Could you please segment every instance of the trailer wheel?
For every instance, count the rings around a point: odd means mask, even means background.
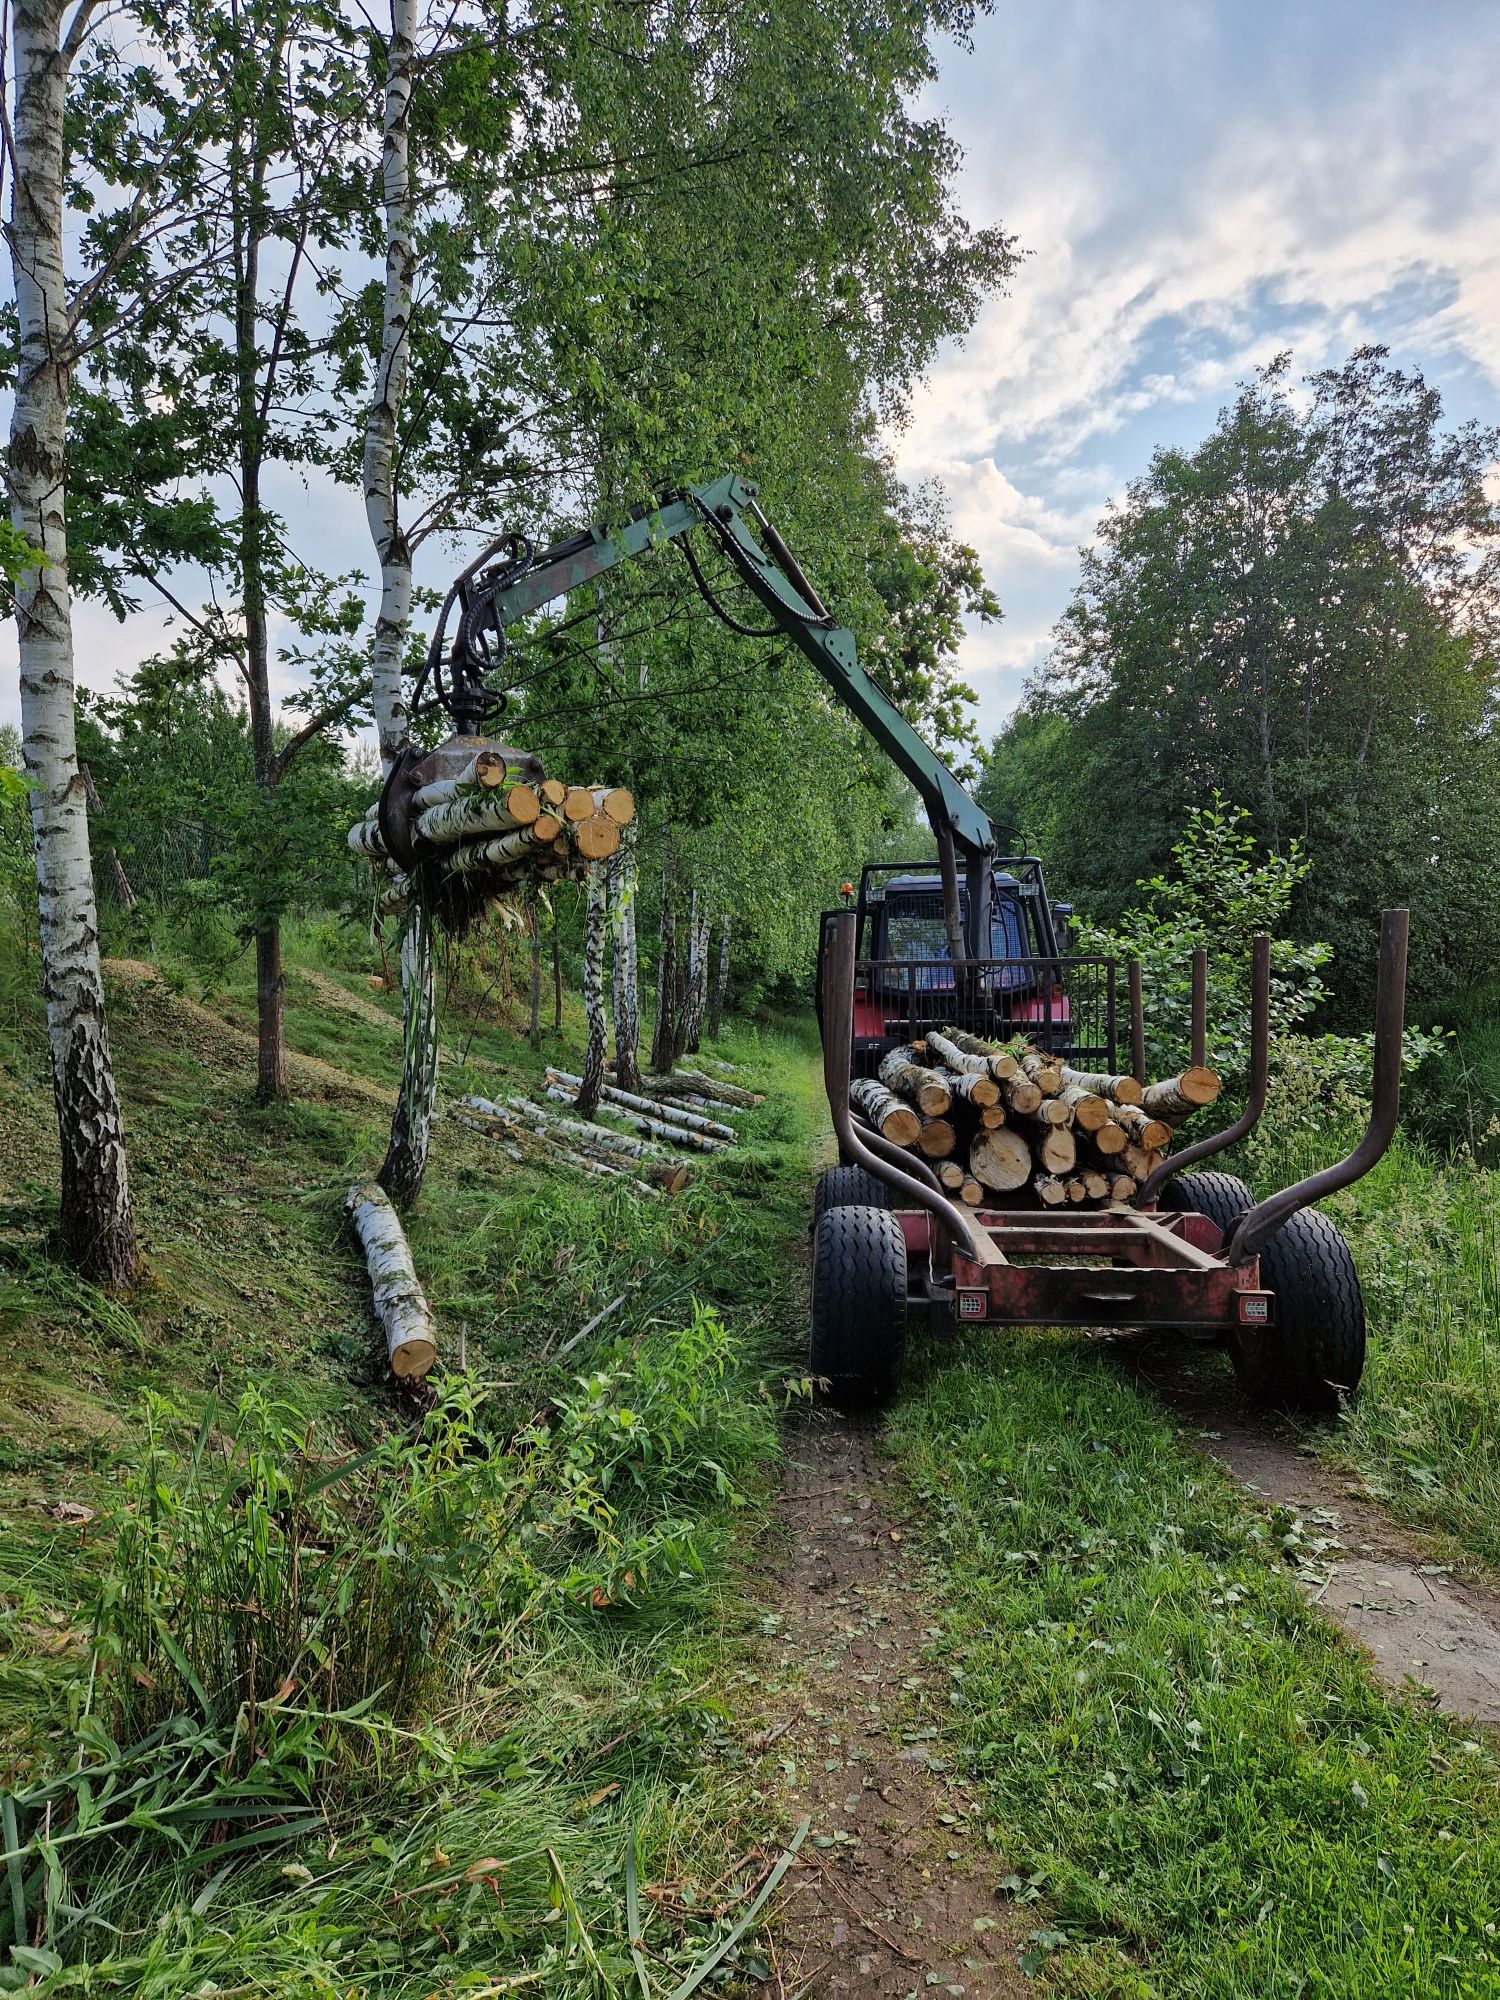
[[[1255,1202],[1247,1184],[1237,1177],[1215,1171],[1182,1174],[1167,1183],[1163,1190],[1162,1205],[1178,1212],[1196,1213],[1214,1222],[1226,1239],[1232,1226]]]
[[[893,1206],[894,1191],[867,1169],[858,1165],[841,1165],[825,1170],[816,1185],[813,1207],[813,1227],[829,1209],[854,1206],[888,1209]]]
[[[1236,1328],[1228,1340],[1234,1369],[1245,1389],[1260,1403],[1310,1412],[1331,1412],[1358,1386],[1365,1359],[1366,1327],[1360,1282],[1348,1245],[1334,1223],[1313,1209],[1294,1214],[1259,1252],[1262,1283],[1275,1294],[1275,1324],[1262,1329]]]
[[[880,1206],[859,1205],[827,1208],[814,1231],[809,1359],[811,1375],[826,1382],[829,1400],[850,1408],[887,1399],[897,1386],[903,1361],[907,1312],[907,1263],[904,1237],[896,1217]]]

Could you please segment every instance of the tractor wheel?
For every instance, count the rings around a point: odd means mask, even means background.
[[[898,1220],[885,1208],[862,1205],[827,1208],[813,1232],[810,1374],[827,1383],[827,1397],[843,1408],[886,1400],[898,1384],[904,1352],[907,1311],[907,1264],[905,1242]]]
[[[1358,1386],[1364,1363],[1367,1331],[1360,1283],[1348,1245],[1334,1223],[1313,1209],[1294,1214],[1260,1251],[1261,1283],[1275,1294],[1275,1324],[1259,1329],[1235,1328],[1228,1341],[1235,1372],[1250,1395],[1263,1404],[1309,1412],[1332,1412]]]
[[[1242,1179],[1216,1171],[1182,1174],[1167,1182],[1162,1192],[1162,1205],[1177,1212],[1197,1213],[1214,1222],[1226,1239],[1232,1226],[1254,1203],[1254,1197]]]
[[[813,1208],[813,1226],[830,1209],[851,1206],[864,1206],[885,1209],[892,1208],[894,1191],[863,1167],[856,1165],[843,1165],[825,1170],[816,1185]]]

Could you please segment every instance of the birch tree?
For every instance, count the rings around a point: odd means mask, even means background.
[[[90,25],[92,4],[69,8],[54,0],[16,0],[12,12],[11,201],[9,227],[19,351],[7,466],[12,526],[39,555],[16,583],[23,754],[31,791],[43,985],[61,1151],[60,1229],[63,1252],[80,1270],[114,1285],[129,1285],[137,1274],[139,1258],[130,1202],[123,1121],[109,1048],[84,784],[76,747],[73,640],[68,571],[65,466],[68,399],[76,358],[76,322],[64,262],[64,125],[67,76]]]

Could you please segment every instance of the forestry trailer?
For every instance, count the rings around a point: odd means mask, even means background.
[[[1221,1130],[1181,1147],[1155,1113],[1191,1110],[1190,1079],[1205,1078],[1206,957],[1193,955],[1190,1067],[1169,1083],[1146,1087],[1140,965],[1123,966],[1131,1070],[1116,1074],[1119,983],[1114,959],[1070,952],[1066,906],[1050,903],[1038,858],[1002,854],[990,819],[859,663],[852,634],[838,625],[761,509],[753,483],[733,475],[638,508],[623,525],[594,527],[538,553],[520,536],[497,542],[457,579],[444,605],[423,675],[460,733],[449,745],[398,764],[382,795],[379,824],[391,855],[421,858],[410,837],[411,797],[456,755],[482,749],[508,626],[624,560],[679,541],[701,595],[724,622],[747,636],[789,638],[918,792],[936,840],[938,863],[868,864],[854,906],[825,911],[820,923],[816,988],[826,1090],[841,1160],[818,1181],[814,1209],[810,1364],[813,1377],[842,1404],[880,1401],[897,1387],[909,1327],[949,1333],[973,1324],[1179,1329],[1225,1346],[1245,1388],[1262,1403],[1327,1411],[1357,1387],[1365,1356],[1365,1321],[1359,1281],[1345,1240],[1314,1203],[1366,1174],[1388,1148],[1398,1115],[1408,912],[1389,909],[1382,919],[1371,1113],[1365,1136],[1345,1159],[1257,1203],[1242,1179],[1197,1167],[1247,1137],[1264,1109],[1268,1077],[1270,942],[1262,935],[1252,945],[1249,1084],[1242,1112]],[[934,1107],[942,1094],[983,1106],[969,1161],[1001,1159],[1007,1121],[1023,1124],[1014,1076],[1020,1064],[1056,1112],[1055,1135],[1075,1119],[1089,1150],[1125,1131],[1137,1172],[1060,1177],[1046,1166],[1048,1134],[1020,1172],[976,1165],[959,1198],[922,1148],[880,1129],[886,1097],[921,1133],[941,1121]],[[747,627],[720,600],[691,543],[695,531],[770,616],[770,627]],[[457,606],[458,634],[445,653],[447,621]],[[1004,1104],[992,1083],[1012,1078]]]

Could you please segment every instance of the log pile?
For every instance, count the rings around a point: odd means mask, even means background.
[[[1172,1144],[1178,1124],[1220,1095],[1218,1074],[1198,1066],[1153,1084],[1131,1076],[1080,1071],[1021,1042],[994,1044],[953,1028],[886,1052],[875,1076],[854,1079],[850,1099],[857,1117],[891,1143],[925,1158],[947,1190],[975,1206],[989,1195],[1018,1196],[1048,1208],[1129,1202]]]
[[[609,1127],[571,1118],[521,1097],[508,1097],[499,1103],[472,1095],[456,1101],[449,1114],[467,1128],[504,1145],[518,1163],[528,1165],[543,1161],[598,1178],[623,1180],[645,1194],[676,1194],[687,1184],[689,1169],[648,1138],[637,1138]]]
[[[500,750],[487,747],[476,752],[456,773],[419,787],[410,799],[410,825],[427,871],[434,908],[468,912],[530,884],[586,879],[594,865],[615,855],[636,808],[630,791],[620,787],[568,785],[557,779],[536,777],[535,759],[526,759],[527,780],[516,778],[517,765]],[[385,872],[380,887],[382,905],[395,908],[407,899],[411,881],[391,862],[380,827],[378,803],[349,831],[349,846]]]

